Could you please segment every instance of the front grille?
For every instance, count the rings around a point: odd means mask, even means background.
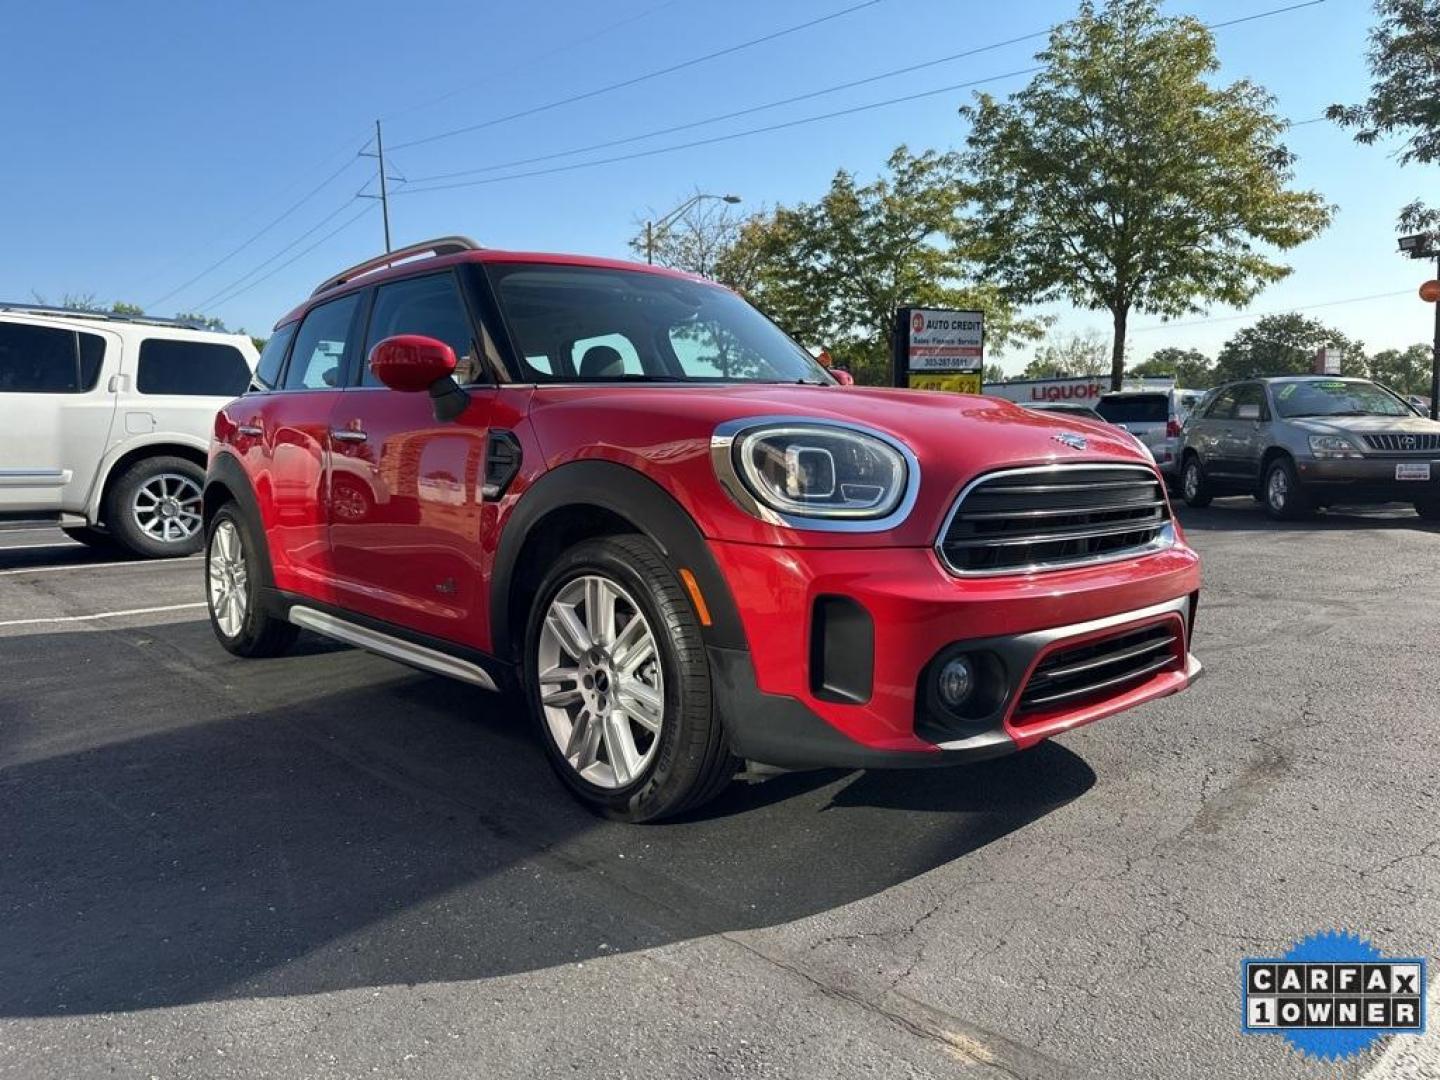
[[[1440,434],[1425,433],[1419,434],[1380,433],[1382,434],[1365,434],[1363,437],[1367,445],[1374,450],[1392,452],[1422,452],[1429,453],[1440,451]]]
[[[1041,661],[1026,684],[1016,708],[1016,720],[1023,723],[1026,715],[1066,707],[1075,707],[1120,693],[1161,671],[1181,669],[1179,629],[1171,622],[1121,634],[1052,652]]]
[[[1006,471],[983,477],[962,493],[939,544],[940,554],[952,571],[962,574],[989,574],[1031,570],[1047,570],[1102,559],[1122,558],[1161,546],[1172,534],[1169,511],[1159,479],[1153,470],[1137,467],[1076,465]]]

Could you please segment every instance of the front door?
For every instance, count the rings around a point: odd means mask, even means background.
[[[81,511],[86,505],[99,465],[109,447],[120,377],[120,340],[114,335],[0,320],[0,516],[48,515],[64,510]]]
[[[485,447],[497,393],[493,386],[469,386],[470,405],[456,421],[436,420],[429,394],[397,392],[382,386],[364,362],[332,410],[329,497],[330,540],[337,602],[341,607],[416,632],[481,648],[486,602],[482,554],[482,494]],[[382,339],[398,334],[422,334],[450,344],[459,359],[456,377],[463,383],[474,382],[479,339],[451,270],[378,286],[372,301],[363,357]]]

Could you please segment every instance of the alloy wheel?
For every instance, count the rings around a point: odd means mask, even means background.
[[[132,501],[131,510],[134,521],[141,531],[151,538],[164,543],[181,543],[195,537],[201,528],[203,495],[199,486],[192,478],[176,473],[161,473],[150,478],[138,488]]]
[[[1267,495],[1271,508],[1277,512],[1284,511],[1288,496],[1288,478],[1283,467],[1276,467],[1271,470],[1267,485]]]
[[[565,584],[551,601],[538,637],[536,664],[540,700],[549,734],[566,762],[586,781],[604,789],[624,788],[643,774],[658,750],[665,714],[663,673],[654,632],[634,598],[614,580],[589,573]]]
[[[1185,469],[1184,478],[1184,494],[1187,499],[1195,499],[1199,489],[1199,466],[1192,461]]]
[[[248,605],[248,574],[239,533],[232,521],[222,520],[214,529],[207,557],[207,573],[208,595],[211,612],[219,629],[228,638],[237,637],[243,627]]]

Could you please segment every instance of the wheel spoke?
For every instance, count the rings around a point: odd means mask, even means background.
[[[614,638],[610,646],[612,659],[618,667],[623,666],[627,654],[639,644],[642,638],[648,639],[647,627],[644,619],[636,612]]]
[[[553,690],[541,696],[542,705],[553,707],[563,707],[582,702],[582,695],[577,686],[569,688]]]
[[[618,786],[628,784],[639,772],[641,757],[634,741],[634,736],[623,713],[617,710],[611,710],[606,713],[603,724],[604,738],[608,758]]]
[[[618,700],[627,713],[649,730],[659,732],[664,712],[663,699],[656,689],[637,679],[622,677],[619,685]]]
[[[615,591],[602,578],[592,577],[585,580],[585,589],[586,625],[589,630],[592,641],[598,646],[607,646],[615,637],[615,604],[617,597]]]
[[[576,719],[563,754],[577,771],[584,771],[596,762],[602,734],[600,725],[594,722],[594,717],[588,711],[582,711]]]
[[[546,624],[557,637],[561,645],[572,658],[579,660],[592,648],[592,640],[585,626],[577,616],[573,605],[555,603],[546,617]]]
[[[623,678],[631,676],[641,665],[654,658],[656,654],[654,640],[647,630],[643,638],[628,652],[624,656],[615,658],[616,669]]]

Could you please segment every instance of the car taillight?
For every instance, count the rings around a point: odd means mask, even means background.
[[[1178,419],[1170,418],[1167,423],[1166,430],[1166,434],[1167,438],[1178,438],[1182,433],[1182,424]]]

